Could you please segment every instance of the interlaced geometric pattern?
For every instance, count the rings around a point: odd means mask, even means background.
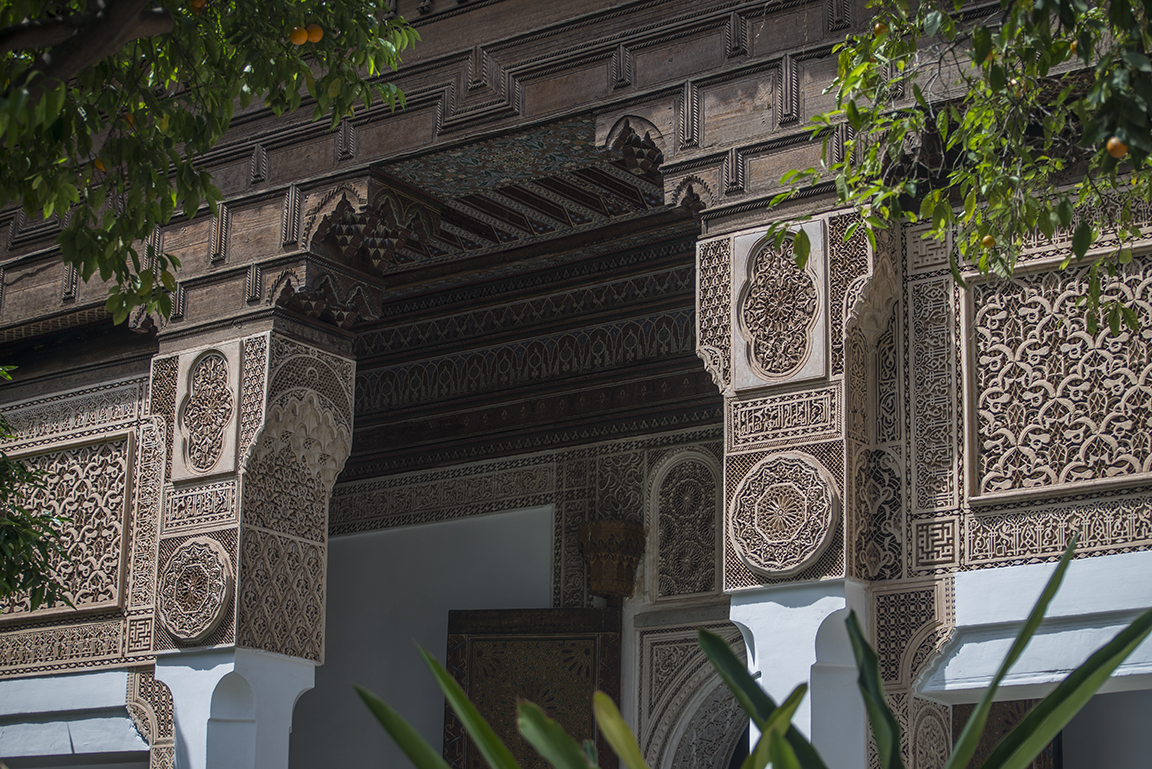
[[[983,494],[1049,487],[1062,484],[1127,477],[1152,471],[1152,279],[1147,264],[1133,264],[1112,291],[1137,313],[1141,330],[1112,337],[1106,325],[1090,335],[1075,302],[1087,293],[1087,271],[1034,274],[975,288],[975,392],[979,430],[978,451],[979,492]]]

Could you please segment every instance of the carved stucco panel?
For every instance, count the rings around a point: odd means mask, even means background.
[[[786,239],[778,249],[762,231],[735,235],[732,274],[736,282],[732,302],[732,325],[737,342],[732,345],[733,384],[736,391],[826,376],[828,360],[828,322],[824,222],[813,222],[802,226],[811,243],[810,256],[804,268],[798,267],[794,258],[791,239]]]
[[[978,495],[1028,491],[1064,485],[1106,482],[1148,475],[1152,470],[1152,269],[1145,260],[1136,260],[1109,288],[1108,298],[1118,297],[1140,318],[1140,331],[1123,330],[1113,338],[1106,324],[1090,334],[1077,303],[1088,291],[1088,268],[1066,272],[1041,272],[1018,276],[1010,281],[974,286],[972,297],[975,337],[972,351],[973,393],[978,433],[975,445]]]
[[[732,497],[727,518],[727,535],[738,556],[750,569],[765,576],[780,577],[794,574],[816,561],[829,545],[840,520],[840,505],[836,482],[827,469],[811,456],[798,452],[771,454],[756,464],[740,483]]]
[[[649,538],[648,570],[651,576],[650,594],[656,599],[713,592],[718,589],[718,514],[721,508],[720,468],[714,457],[695,450],[686,450],[673,453],[661,461],[652,473],[648,522]]]
[[[214,539],[207,537],[197,537],[180,544],[161,570],[157,588],[157,617],[166,630],[182,642],[196,643],[210,635],[224,618],[234,588],[234,567],[226,549]]]
[[[128,476],[132,464],[130,438],[122,434],[104,442],[62,448],[48,453],[20,457],[30,468],[44,473],[44,486],[30,489],[19,502],[29,508],[48,512],[64,520],[61,531],[62,543],[69,560],[53,564],[54,577],[65,587],[65,594],[77,609],[117,608],[122,606],[125,576],[126,520],[129,505]],[[29,601],[25,599],[4,606],[4,620],[74,611],[62,603],[31,611]]]
[[[175,445],[173,453],[172,479],[177,482],[230,473],[236,471],[236,449],[239,406],[240,346],[239,341],[180,354],[175,421]]]

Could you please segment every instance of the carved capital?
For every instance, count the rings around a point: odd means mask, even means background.
[[[582,523],[580,529],[581,550],[590,572],[590,591],[594,594],[605,596],[632,596],[635,579],[635,571],[644,550],[644,528],[638,523],[614,520],[600,520]]]

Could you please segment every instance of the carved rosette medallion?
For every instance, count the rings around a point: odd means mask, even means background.
[[[739,557],[755,572],[774,577],[788,576],[812,564],[824,552],[840,519],[834,481],[825,469],[812,458],[802,454],[789,452],[771,455],[758,463],[739,485],[734,495],[728,518],[728,536]]]
[[[223,545],[209,537],[195,537],[179,546],[163,569],[159,580],[157,613],[160,621],[171,634],[182,641],[195,643],[209,636],[221,622],[233,591],[233,570],[231,560]]]
[[[198,472],[208,472],[219,462],[224,451],[225,430],[231,419],[234,408],[234,400],[229,384],[228,362],[220,353],[209,353],[195,363],[189,377],[189,395],[184,409],[183,422],[187,435],[187,463]]]
[[[749,281],[739,302],[738,319],[742,333],[748,341],[749,361],[761,376],[770,379],[786,378],[800,370],[812,354],[811,333],[818,319],[819,297],[816,281],[808,271],[797,266],[793,257],[791,243],[787,242],[778,250],[768,247],[762,248],[754,259]]]

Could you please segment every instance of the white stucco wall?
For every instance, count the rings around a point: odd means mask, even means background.
[[[352,687],[356,683],[376,692],[413,724],[437,750],[442,749],[443,699],[418,655],[414,641],[444,660],[449,609],[547,608],[551,602],[552,507],[546,507],[335,538],[330,542],[325,664],[316,670],[315,688],[301,697],[294,714],[290,766],[296,769],[335,765],[346,769],[387,766],[401,769],[410,765],[360,702]]]

